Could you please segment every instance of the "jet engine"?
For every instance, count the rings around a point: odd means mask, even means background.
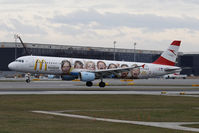
[[[80,75],[80,80],[86,82],[95,80],[95,73],[87,72],[81,72]]]

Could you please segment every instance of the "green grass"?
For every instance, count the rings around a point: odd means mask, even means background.
[[[186,131],[180,131],[160,128],[126,124],[113,123],[78,119],[65,117],[40,114],[33,113],[30,111],[37,110],[53,111],[68,110],[79,110],[76,112],[69,112],[75,114],[79,114],[91,116],[108,118],[128,120],[144,121],[165,122],[199,122],[199,110],[195,109],[199,107],[199,98],[185,97],[154,96],[134,95],[16,95],[8,96],[0,96],[0,133],[46,133],[61,133],[65,132],[70,133],[129,133],[160,133],[158,132],[167,133],[190,133]]]
[[[185,127],[198,128],[199,128],[199,124],[192,124],[188,125],[182,125]]]

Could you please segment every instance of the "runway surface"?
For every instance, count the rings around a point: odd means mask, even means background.
[[[0,91],[17,90],[66,90],[199,90],[199,80],[188,80],[190,79],[184,80],[179,79],[173,80],[165,80],[155,79],[143,80],[125,81],[117,80],[113,80],[107,79],[109,80],[104,80],[107,84],[108,85],[104,88],[100,88],[97,84],[101,81],[98,80],[94,81],[94,86],[90,87],[85,87],[85,82],[77,81],[51,81],[53,80],[45,81],[33,81],[29,83],[27,83],[22,80],[23,81],[9,82],[1,81],[0,84]]]
[[[106,88],[101,88],[96,84],[100,81],[99,80],[94,82],[94,86],[90,87],[86,87],[84,82],[78,81],[50,81],[52,80],[46,81],[33,81],[29,83],[24,82],[23,80],[21,81],[11,81],[13,82],[7,81],[1,81],[0,84],[0,95],[15,95],[20,94],[18,95],[41,94],[133,94],[154,95],[175,95],[186,96],[199,97],[199,80],[189,80],[191,79],[183,80],[182,79],[168,80],[153,79],[145,80],[138,80],[130,81],[112,80],[108,79],[110,80],[105,80],[107,84]]]

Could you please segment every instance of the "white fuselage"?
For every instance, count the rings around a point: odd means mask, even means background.
[[[76,58],[65,58],[55,57],[35,56],[23,56],[10,63],[8,67],[12,70],[17,71],[28,73],[48,74],[61,75],[78,75],[78,73],[86,71],[93,71],[101,69],[110,69],[115,68],[130,67],[134,65],[138,65],[139,66],[144,65],[144,67],[139,67],[137,74],[130,71],[125,74],[120,73],[120,78],[133,78],[133,76],[136,78],[148,78],[160,76],[171,73],[174,73],[174,71],[164,71],[167,69],[171,69],[180,68],[178,67],[165,65],[161,65],[149,63],[131,62],[118,61],[104,60],[84,59]],[[67,60],[70,64],[68,67],[67,64]],[[99,62],[105,62],[100,64]],[[66,64],[63,63],[65,62]]]

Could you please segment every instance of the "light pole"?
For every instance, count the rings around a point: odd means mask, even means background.
[[[114,46],[114,61],[115,59],[115,47],[116,41],[113,42]]]
[[[134,63],[136,60],[136,51],[135,53],[136,47],[136,41],[134,44]]]
[[[15,42],[15,61],[17,57],[17,36],[19,35],[15,34],[14,36]]]

